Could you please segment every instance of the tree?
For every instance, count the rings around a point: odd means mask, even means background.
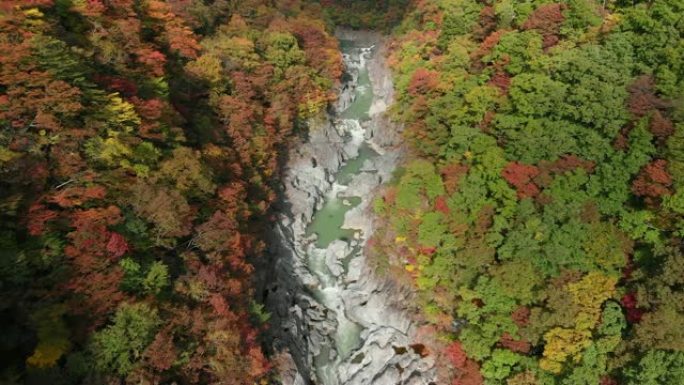
[[[192,210],[182,195],[176,190],[172,190],[154,185],[150,185],[143,182],[140,182],[132,187],[132,194],[130,198],[130,204],[139,216],[154,224],[155,243],[163,245],[171,238],[183,236],[190,234],[191,230],[191,220],[193,215]]]
[[[437,72],[433,71],[423,68],[418,68],[413,74],[408,87],[408,91],[410,95],[415,96],[428,94],[433,91],[436,90],[439,85],[439,76]]]
[[[533,180],[539,173],[538,167],[515,162],[512,162],[507,165],[502,172],[503,178],[517,190],[518,196],[521,199],[537,196],[541,190],[534,184]]]
[[[649,350],[629,367],[625,371],[626,381],[626,385],[675,385],[679,383],[684,376],[684,354],[681,352],[674,352],[659,350]]]
[[[513,369],[520,360],[521,356],[509,350],[495,349],[492,354],[492,358],[484,363],[481,370],[484,378],[488,381],[501,381],[508,377]]]
[[[146,347],[153,341],[157,328],[161,323],[157,310],[143,303],[124,304],[118,309],[109,326],[93,335],[91,348],[95,358],[95,365],[99,370],[124,376],[130,373],[139,365],[139,361]]]
[[[672,184],[672,180],[667,170],[667,161],[660,159],[651,162],[643,168],[632,183],[632,190],[635,195],[648,199],[652,201],[666,195],[670,195],[672,192],[670,188]]]
[[[57,362],[72,346],[70,339],[69,331],[62,317],[63,317],[66,307],[58,305],[44,308],[37,311],[33,316],[33,320],[37,327],[38,343],[32,355],[26,359],[26,363],[32,367],[43,368],[47,368],[55,366]]]
[[[206,194],[210,194],[214,191],[215,186],[212,182],[212,176],[207,168],[203,167],[199,153],[185,147],[180,147],[173,150],[172,157],[164,161],[160,164],[159,175],[166,183],[173,183],[177,190],[184,193],[188,193],[197,191]]]
[[[527,30],[534,29],[539,31],[543,36],[543,47],[548,48],[556,44],[559,40],[558,34],[560,31],[560,27],[564,20],[563,10],[566,9],[566,5],[557,3],[555,4],[545,4],[538,7],[528,18],[522,26],[523,29]]]

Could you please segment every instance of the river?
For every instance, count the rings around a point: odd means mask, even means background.
[[[354,191],[349,191],[349,184],[360,171],[367,161],[378,154],[371,149],[365,138],[365,131],[362,124],[369,120],[369,113],[373,99],[373,93],[366,62],[371,58],[373,47],[359,46],[352,41],[340,41],[347,74],[356,78],[350,104],[343,110],[338,112],[340,119],[338,124],[343,125],[349,141],[356,153],[355,157],[346,160],[345,164],[334,175],[331,188],[325,199],[323,208],[316,212],[308,228],[308,234],[316,234],[316,242],[308,251],[309,268],[320,280],[320,286],[314,289],[316,299],[336,314],[337,326],[333,345],[322,350],[315,360],[316,373],[321,383],[327,385],[337,385],[336,367],[360,346],[362,326],[348,318],[343,299],[345,284],[340,278],[341,274],[336,276],[328,267],[326,250],[333,241],[341,241],[349,244],[353,251],[342,260],[343,275],[347,273],[351,259],[360,256],[358,252],[359,244],[354,238],[360,239],[358,230],[344,227],[345,213],[362,203],[362,198],[354,195]]]
[[[377,34],[343,30],[339,35],[346,72],[336,108],[326,119],[312,122],[308,140],[291,152],[284,179],[287,213],[283,213],[276,231],[282,245],[273,252],[279,255],[273,267],[274,281],[267,291],[267,305],[273,316],[275,350],[288,350],[296,367],[295,373],[283,373],[284,385],[316,384],[321,385],[425,385],[434,383],[434,361],[410,349],[416,342],[416,329],[403,306],[407,294],[389,280],[376,277],[366,261],[365,246],[373,231],[372,201],[374,193],[391,175],[402,154],[397,127],[386,119],[385,112],[392,99],[391,77],[384,61],[384,40]]]

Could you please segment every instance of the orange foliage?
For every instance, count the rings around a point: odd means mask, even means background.
[[[439,84],[439,72],[433,71],[423,68],[419,68],[414,72],[409,85],[408,90],[409,94],[414,96],[423,95],[429,93],[437,88]]]
[[[440,173],[442,177],[444,185],[449,195],[450,194],[454,194],[458,189],[459,183],[463,176],[465,176],[468,171],[468,166],[456,163],[452,163],[444,166],[440,169]]]

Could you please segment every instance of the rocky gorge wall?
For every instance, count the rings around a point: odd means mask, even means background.
[[[327,385],[384,385],[407,384],[414,385],[435,383],[434,363],[430,357],[423,357],[409,346],[415,343],[415,327],[402,305],[409,294],[388,280],[378,278],[366,262],[364,247],[373,232],[372,198],[377,188],[389,179],[403,153],[399,127],[386,118],[386,110],[392,101],[393,87],[390,72],[385,63],[386,41],[377,33],[345,30],[337,30],[339,40],[353,41],[355,45],[372,47],[372,52],[366,63],[373,95],[368,118],[361,121],[362,139],[353,140],[359,127],[338,117],[354,100],[354,93],[358,84],[358,74],[350,68],[341,89],[337,105],[325,118],[311,122],[308,138],[289,153],[283,180],[283,200],[271,244],[271,263],[262,279],[263,300],[271,316],[270,342],[275,351],[281,351],[281,377],[284,385],[322,384]],[[345,213],[342,229],[354,229],[353,239],[334,241],[320,249],[316,244],[316,236],[307,231],[317,213],[333,193],[341,200],[360,198],[359,203]],[[336,180],[336,175],[347,161],[356,157],[363,142],[378,153],[366,161],[343,187]],[[311,267],[313,256],[320,257],[326,274],[321,274]],[[345,356],[340,339],[351,338],[351,351]],[[342,328],[359,331],[358,336],[340,333]]]

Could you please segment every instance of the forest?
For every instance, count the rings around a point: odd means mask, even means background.
[[[333,89],[342,72],[338,46],[318,6],[295,1],[245,1],[29,0],[0,2],[0,272],[1,384],[103,384],[110,383],[253,384],[267,375],[271,367],[261,348],[260,335],[268,316],[254,299],[250,278],[264,245],[262,236],[269,223],[269,206],[277,197],[278,158],[288,143],[302,133],[304,120],[320,112],[334,97]]]
[[[263,336],[270,318],[254,291],[253,277],[263,260],[280,188],[282,157],[307,135],[307,121],[323,114],[334,100],[344,70],[334,26],[379,30],[391,36],[388,63],[393,70],[396,94],[391,119],[401,123],[408,153],[394,179],[377,196],[373,213],[380,223],[368,249],[378,274],[392,276],[415,292],[414,311],[430,354],[435,355],[442,385],[681,385],[684,381],[684,70],[684,0],[383,0],[4,0],[0,2],[0,330],[0,384],[279,384],[277,365]]]
[[[394,49],[389,60],[395,72],[397,99],[393,115],[406,124],[406,137],[415,153],[376,203],[376,211],[387,223],[376,236],[374,250],[377,265],[402,276],[418,291],[417,310],[426,321],[425,333],[444,345],[441,368],[454,376],[453,385],[497,384],[518,385],[674,385],[684,383],[684,301],[684,258],[681,247],[684,230],[684,2],[677,0],[647,1],[528,1],[418,0],[396,29]]]

